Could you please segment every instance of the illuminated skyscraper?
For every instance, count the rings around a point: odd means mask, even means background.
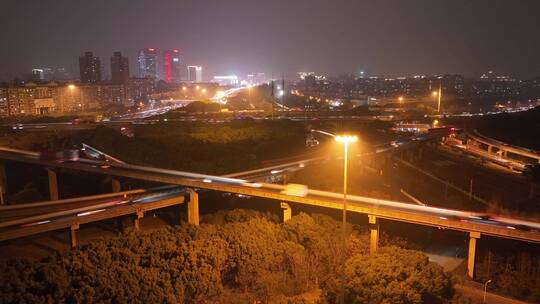
[[[112,57],[110,58],[111,66],[111,70],[112,82],[118,84],[125,84],[129,78],[129,65],[128,58],[122,56],[121,52],[114,52]]]
[[[101,81],[101,65],[99,57],[93,56],[93,52],[86,52],[83,56],[79,57],[80,77],[82,83],[95,83]]]
[[[168,83],[172,82],[176,83],[180,82],[181,78],[181,63],[179,54],[179,50],[176,49],[172,50],[167,50],[163,52],[163,79]]]
[[[147,49],[142,49],[139,51],[138,62],[139,77],[143,78],[148,77],[155,79],[157,79],[157,51],[153,48],[149,48]]]
[[[202,67],[200,66],[189,66],[187,67],[188,73],[188,81],[192,82],[193,83],[198,83],[202,82]]]

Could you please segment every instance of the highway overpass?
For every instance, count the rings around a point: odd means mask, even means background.
[[[511,169],[519,171],[523,171],[526,165],[540,165],[540,152],[529,149],[508,144],[485,136],[475,131],[473,133],[465,132],[466,141],[462,142],[456,141],[457,137],[449,138],[448,143],[462,150]]]
[[[284,221],[291,217],[291,203],[301,204],[333,209],[342,210],[344,205],[342,199],[342,194],[310,189],[306,196],[297,196],[286,194],[284,185],[256,183],[241,179],[132,165],[111,164],[102,162],[82,159],[75,162],[44,161],[39,159],[38,153],[8,149],[0,149],[0,159],[11,161],[27,163],[45,167],[49,172],[53,172],[57,168],[62,168],[108,175],[114,177],[124,177],[187,187],[190,198],[188,204],[188,222],[198,226],[199,220],[198,208],[199,202],[197,190],[202,189],[233,193],[276,200],[280,203],[283,210]],[[469,236],[468,275],[472,277],[474,273],[474,262],[476,250],[476,241],[483,235],[505,238],[536,243],[540,243],[540,223],[518,219],[501,218],[497,220],[489,219],[477,214],[469,212],[415,205],[401,202],[384,200],[373,198],[348,195],[348,211],[365,214],[369,217],[371,236],[370,252],[375,252],[378,246],[379,224],[378,219],[384,219],[466,232]],[[56,186],[56,174],[49,174],[52,192]]]

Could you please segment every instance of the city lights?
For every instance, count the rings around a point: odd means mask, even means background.
[[[358,137],[353,135],[337,135],[336,137],[335,135],[335,140],[338,142],[347,144],[350,143],[356,142],[358,139]]]
[[[540,78],[539,1],[377,1],[375,6],[361,1],[235,1],[71,1],[3,1],[2,28],[5,37],[0,52],[0,265],[0,303],[137,303],[418,303],[540,303]]]

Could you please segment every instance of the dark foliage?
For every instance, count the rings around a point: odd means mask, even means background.
[[[419,253],[390,249],[370,259],[366,256],[368,240],[366,235],[352,229],[347,241],[347,250],[343,254],[336,232],[341,227],[339,223],[326,216],[301,214],[284,224],[277,223],[262,214],[240,210],[234,210],[206,218],[207,222],[220,222],[220,224],[203,224],[198,227],[182,225],[149,233],[134,233],[124,236],[97,241],[72,252],[64,257],[57,256],[38,262],[11,260],[0,263],[0,293],[2,303],[197,303],[203,301],[228,304],[233,296],[240,302],[304,303],[302,293],[316,289],[321,285],[331,287],[343,259],[349,257],[345,271],[350,276],[366,267],[367,274],[384,273],[399,269],[395,274],[387,274],[388,283],[409,289],[409,293],[420,296],[422,300],[429,299],[443,300],[447,294],[448,280],[440,269],[427,262],[427,258]],[[386,299],[394,299],[395,294],[381,293],[376,303],[389,303]],[[359,286],[351,283],[351,297]],[[429,287],[424,282],[432,282]],[[327,288],[327,296],[332,292]]]

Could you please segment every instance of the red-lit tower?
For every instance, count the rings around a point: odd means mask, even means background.
[[[181,65],[179,53],[179,49],[175,49],[171,50],[167,50],[163,51],[163,80],[168,83],[177,83],[181,81]]]

